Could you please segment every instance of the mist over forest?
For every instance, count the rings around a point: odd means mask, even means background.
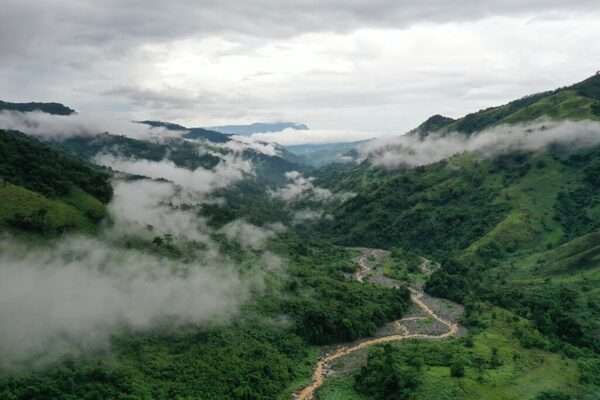
[[[0,7],[0,285],[0,400],[226,400],[600,400],[600,78],[599,5],[594,0],[520,2],[515,0],[342,2],[338,1],[146,1],[143,6],[133,1],[5,0]]]

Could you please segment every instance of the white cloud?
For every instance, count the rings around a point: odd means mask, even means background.
[[[111,335],[123,329],[143,330],[162,325],[176,327],[185,324],[201,324],[210,321],[222,321],[236,314],[241,303],[249,299],[254,288],[262,286],[260,272],[249,274],[250,280],[242,279],[234,266],[221,259],[206,259],[206,264],[185,264],[128,250],[122,250],[93,239],[71,238],[53,244],[50,248],[33,248],[8,240],[0,242],[0,352],[0,368],[14,368],[31,361],[39,365],[54,361],[63,355],[109,349]],[[264,265],[271,269],[273,260],[266,260]]]
[[[120,119],[118,115],[89,115],[75,114],[66,116],[60,115],[52,115],[37,111],[25,113],[6,111],[0,111],[0,129],[16,130],[39,137],[57,139],[61,139],[74,136],[92,136],[107,132],[144,140],[154,140],[158,141],[182,135],[185,131],[172,131],[162,128],[151,128],[146,125]]]
[[[158,182],[143,179],[135,181],[114,181],[114,196],[108,206],[109,211],[114,223],[108,233],[109,236],[126,234],[141,236],[153,236],[170,234],[177,239],[181,238],[198,241],[205,243],[210,242],[209,235],[209,230],[204,219],[199,216],[195,206],[205,201],[204,196],[198,197],[191,193],[183,192],[170,182]],[[191,209],[183,206],[190,205]]]
[[[219,163],[212,169],[205,169],[201,167],[194,170],[178,167],[172,161],[166,160],[158,162],[139,159],[131,159],[116,157],[112,155],[102,154],[95,157],[95,161],[99,164],[110,167],[115,170],[157,179],[166,179],[195,194],[207,194],[215,190],[226,187],[241,180],[247,176],[253,174],[253,166],[251,162],[234,155],[224,155]]]
[[[253,134],[251,138],[263,141],[277,143],[286,146],[290,145],[311,144],[320,144],[344,142],[352,142],[365,140],[373,138],[374,134],[371,132],[345,131],[331,130],[304,130],[286,129],[280,132],[262,133]]]
[[[334,193],[328,189],[320,187],[314,184],[315,178],[311,177],[306,178],[303,174],[297,171],[290,171],[285,174],[288,181],[286,185],[276,190],[271,192],[271,195],[284,201],[292,203],[303,200],[309,200],[318,202],[345,201],[354,196],[354,194],[348,192]]]
[[[508,151],[519,150],[535,151],[540,150],[551,144],[563,144],[575,148],[581,148],[600,144],[600,122],[590,122],[562,121],[558,122],[540,120],[529,124],[503,125],[485,130],[472,136],[467,136],[453,131],[444,136],[432,135],[427,136],[424,140],[420,140],[418,136],[402,136],[376,140],[359,147],[363,159],[367,159],[373,164],[391,168],[402,166],[417,166],[430,164],[464,152],[476,152],[483,156],[489,156]]]
[[[247,150],[254,150],[255,152],[270,156],[281,156],[281,152],[274,143],[270,143],[267,141],[263,141],[250,137],[242,136],[238,136],[236,135],[231,138],[233,139],[222,145],[222,146],[235,152],[236,153],[242,153]]]
[[[286,229],[284,225],[280,223],[269,224],[263,227],[259,227],[248,223],[242,220],[237,220],[229,223],[222,227],[218,232],[222,233],[230,240],[234,240],[238,242],[243,246],[255,250],[260,250],[264,248],[268,240],[280,233],[284,232]]]

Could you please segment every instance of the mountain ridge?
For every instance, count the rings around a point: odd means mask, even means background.
[[[580,82],[570,86],[525,96],[502,105],[483,109],[466,115],[455,120],[437,115],[431,117],[408,134],[425,138],[431,133],[443,136],[455,132],[468,136],[489,128],[504,124],[513,124],[530,122],[542,118],[547,118],[557,120],[563,120],[568,119],[577,121],[584,120],[600,120],[600,75],[596,74]]]
[[[54,102],[38,102],[16,103],[0,101],[0,111],[28,112],[33,112],[37,111],[53,115],[59,115],[66,116],[76,114],[76,111],[60,103]]]

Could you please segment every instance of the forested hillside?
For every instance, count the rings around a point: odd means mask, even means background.
[[[325,168],[320,171],[318,183],[326,187],[355,192],[356,196],[331,212],[334,217],[320,226],[324,236],[344,245],[365,245],[390,249],[402,249],[440,261],[442,266],[426,283],[427,293],[455,300],[472,310],[487,304],[503,307],[532,322],[541,336],[515,331],[517,338],[524,347],[550,350],[580,359],[585,382],[599,384],[593,376],[599,374],[600,334],[600,269],[597,251],[600,225],[600,146],[596,145],[600,131],[591,127],[585,147],[577,145],[577,137],[555,138],[545,146],[534,149],[516,148],[488,153],[475,151],[456,154],[447,159],[419,166],[402,165],[394,167],[378,166],[376,156],[354,166]],[[596,76],[572,87],[529,97],[504,106],[483,111],[455,121],[439,118],[426,125],[433,126],[434,136],[425,130],[416,130],[424,144],[436,143],[435,134],[451,138],[458,135],[485,135],[480,129],[502,123],[531,123],[542,117],[595,120],[600,77]],[[543,135],[544,130],[524,126],[523,135]],[[576,124],[561,133],[568,135],[579,129]],[[475,327],[482,323],[474,314],[470,324]],[[494,134],[501,135],[503,130],[496,130]],[[440,131],[438,122],[445,122]],[[419,141],[413,144],[418,152]]]
[[[429,133],[436,132],[444,134],[451,132],[457,132],[469,135],[497,125],[529,122],[538,118],[547,117],[559,120],[563,119],[578,120],[600,120],[600,75],[595,75],[575,85],[551,91],[531,95],[498,107],[493,107],[469,114],[456,120],[439,116],[433,117],[413,132],[425,137]]]
[[[2,182],[0,193],[2,199],[0,207],[0,223],[5,226],[39,232],[50,233],[73,229],[90,229],[105,216],[105,205],[111,199],[113,191],[109,181],[109,174],[97,167],[67,155],[21,133],[12,131],[0,131],[0,178]]]

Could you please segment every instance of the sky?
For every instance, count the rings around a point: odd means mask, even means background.
[[[303,133],[318,142],[353,140],[407,132],[434,113],[456,117],[529,94],[572,84],[600,71],[600,3],[596,0],[454,0],[197,0],[2,0],[0,18],[0,99],[8,101],[59,101],[97,119],[161,119],[195,127],[261,121],[292,121],[308,124],[313,131]],[[287,132],[280,140],[289,142],[295,132]]]

